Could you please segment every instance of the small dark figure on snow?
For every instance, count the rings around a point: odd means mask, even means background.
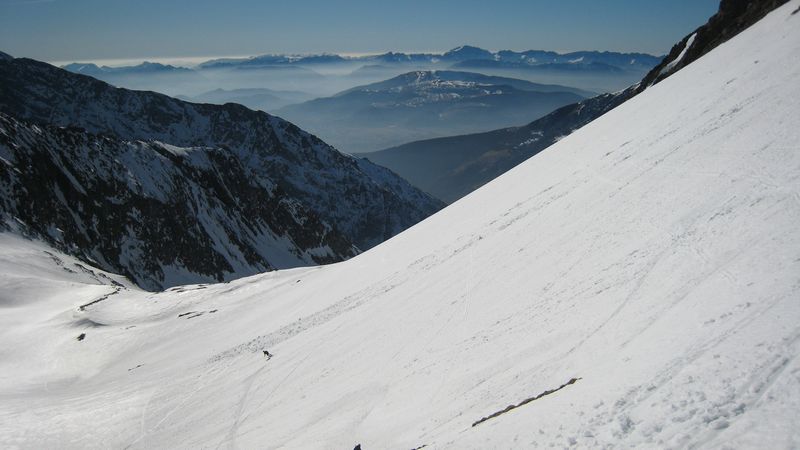
[[[267,350],[263,350],[263,354],[266,359],[268,360],[272,358],[273,354],[272,354]]]

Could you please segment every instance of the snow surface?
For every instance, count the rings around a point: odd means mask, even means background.
[[[674,60],[670,62],[661,70],[659,74],[668,73],[673,70],[680,61],[682,61],[686,53],[691,47],[693,44],[697,34],[693,33],[687,40],[684,47],[678,56]]]
[[[794,0],[729,42],[417,226],[342,264],[273,272],[219,285],[183,286],[153,295],[129,287],[81,310],[77,306],[108,295],[109,288],[84,282],[60,283],[60,295],[47,295],[50,314],[42,314],[38,294],[66,276],[53,267],[28,271],[32,281],[15,292],[16,277],[0,272],[3,315],[12,312],[26,321],[4,321],[0,344],[0,447],[253,448],[408,448],[523,448],[541,446],[796,448],[800,445],[800,121],[800,15],[789,15],[800,3]],[[474,422],[573,380],[573,384],[475,426]],[[0,252],[10,265],[26,256]],[[266,362],[262,349],[276,355]]]

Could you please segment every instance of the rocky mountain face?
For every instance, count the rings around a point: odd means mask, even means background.
[[[727,41],[763,18],[767,14],[778,7],[788,2],[788,0],[721,0],[718,12],[709,19],[707,23],[685,37],[675,45],[664,59],[646,75],[636,90],[637,93],[660,81],[701,57],[721,44]]]
[[[62,166],[65,177],[93,184],[93,167],[80,158],[68,169],[63,155],[78,151],[94,139],[117,148],[113,153],[145,153],[141,172],[150,178],[160,171],[173,185],[163,185],[154,196],[160,199],[161,204],[135,190],[136,182],[124,180],[97,182],[97,192],[83,188],[87,199],[68,205],[79,210],[85,202],[132,202],[119,211],[122,222],[91,231],[101,235],[117,236],[117,232],[155,219],[161,213],[164,221],[176,220],[172,225],[157,226],[136,238],[150,246],[154,263],[146,266],[153,276],[130,273],[150,288],[163,287],[171,277],[160,280],[156,264],[172,264],[168,256],[176,247],[157,249],[165,239],[197,247],[197,255],[221,254],[216,257],[198,256],[179,277],[181,281],[230,278],[274,267],[289,267],[302,263],[339,261],[355,254],[352,244],[364,251],[422,220],[443,206],[439,201],[409,185],[393,173],[341,153],[310,134],[281,119],[234,104],[219,105],[193,104],[154,93],[120,89],[86,76],[71,73],[37,61],[7,58],[0,60],[0,112],[7,114],[6,128],[29,130],[6,139],[8,148],[24,148],[18,137],[29,139],[46,125],[83,128],[63,135],[54,128],[47,128],[55,137],[49,146],[53,161],[36,176],[51,175]],[[94,237],[88,231],[73,239],[74,246],[63,244],[71,253],[93,259],[104,269],[136,266],[136,260],[127,264],[122,253],[112,250],[86,248]],[[191,218],[177,220],[171,215],[183,206],[196,222],[215,214],[228,230],[191,233]],[[244,240],[241,236],[254,236],[253,242],[244,242],[236,259],[225,254],[226,241]],[[19,207],[26,208],[21,190],[10,191],[17,205],[6,205],[8,216],[18,218]],[[44,185],[36,198],[58,197],[65,186]],[[271,244],[274,239],[290,241],[274,256]],[[28,179],[8,180],[9,186],[27,186]],[[184,159],[203,159],[202,170]],[[80,228],[80,220],[64,212],[65,219],[74,218],[74,227]],[[123,222],[131,215],[139,217],[131,225]],[[170,152],[167,145],[190,150]],[[128,256],[134,260],[140,255],[135,251]],[[92,161],[97,155],[82,155]],[[16,174],[13,165],[5,169]],[[55,239],[50,231],[43,236]]]
[[[354,256],[359,251],[348,239],[283,192],[278,186],[255,183],[239,159],[225,149],[204,147],[182,148],[157,142],[127,141],[90,134],[78,129],[30,125],[0,113],[0,178],[2,227],[42,238],[60,248],[109,271],[125,275],[142,287],[155,290],[186,282],[219,281],[278,268],[335,262]]]
[[[559,109],[522,127],[512,127],[481,133],[418,141],[364,155],[371,161],[389,168],[404,177],[416,186],[449,203],[455,201],[568,135],[689,64],[753,24],[788,0],[747,1],[743,0],[723,0],[717,13],[706,23],[677,43],[663,61],[647,73],[641,82],[619,92],[597,96]]]
[[[472,131],[486,131],[502,126],[525,123],[531,119],[548,113],[559,107],[572,103],[593,94],[582,90],[564,86],[539,84],[517,79],[454,71],[412,71],[384,81],[356,87],[331,96],[281,108],[275,113],[322,137],[326,141],[347,152],[367,152],[425,137],[438,137]]]

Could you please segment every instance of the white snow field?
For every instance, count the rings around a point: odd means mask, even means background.
[[[588,447],[799,448],[800,442],[800,13],[794,0],[711,53],[417,226],[347,262],[323,267],[277,271],[218,285],[177,287],[157,294],[112,286],[64,272],[41,246],[7,235],[0,242],[0,324],[0,448],[299,448],[362,449]],[[574,383],[477,425],[482,418],[570,382]],[[30,268],[25,275],[7,270],[18,263]],[[276,355],[266,361],[262,349]]]

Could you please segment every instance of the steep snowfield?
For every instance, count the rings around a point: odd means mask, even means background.
[[[5,322],[0,344],[0,433],[1,447],[260,448],[408,448],[521,448],[537,446],[755,447],[784,448],[800,447],[800,138],[800,14],[791,15],[800,3],[794,0],[729,42],[433,217],[354,259],[330,266],[273,272],[219,285],[178,287],[157,295],[126,288],[80,311],[78,306],[111,293],[110,287],[65,283],[50,315],[34,314],[24,322]],[[477,425],[478,420],[575,379],[573,384]],[[28,297],[1,306],[19,316],[40,307]],[[53,270],[31,270],[38,285],[52,286]],[[0,274],[2,298],[12,295],[15,278]],[[267,362],[260,353],[264,348],[276,355]]]

